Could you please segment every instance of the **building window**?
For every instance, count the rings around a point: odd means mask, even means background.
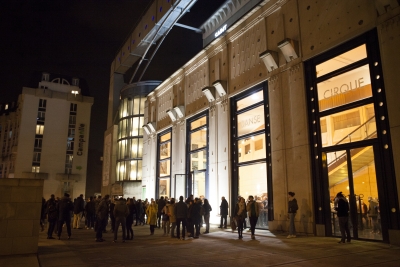
[[[44,125],[36,125],[36,135],[43,135],[44,131]]]
[[[70,115],[72,113],[76,113],[77,111],[77,104],[71,103],[70,106]]]
[[[69,118],[69,124],[71,125],[75,125],[76,123],[76,115],[70,115]]]
[[[157,171],[157,194],[158,198],[167,196],[171,196],[170,186],[171,180],[171,143],[172,139],[171,137],[172,133],[171,129],[170,129],[158,135],[158,154],[157,158],[158,162]]]
[[[188,176],[187,187],[189,192],[187,192],[188,195],[192,194],[195,196],[207,196],[208,194],[207,182],[208,176],[208,113],[203,113],[188,120],[187,125],[187,164]]]
[[[33,155],[33,162],[36,163],[40,163],[41,157],[41,152],[34,152]]]
[[[43,139],[41,138],[35,138],[34,148],[37,149],[41,149],[42,147],[42,143]]]
[[[40,166],[32,166],[32,172],[35,173],[39,173],[40,171]]]
[[[37,121],[44,122],[45,120],[45,111],[38,111],[37,120]]]
[[[260,214],[256,227],[266,229],[268,229],[268,221],[273,218],[268,209],[268,204],[272,202],[271,189],[269,183],[272,181],[270,163],[270,151],[271,147],[269,137],[268,102],[266,83],[234,97],[231,102],[232,124],[232,148],[233,168],[232,195],[234,200],[239,195],[247,199],[251,194],[259,204]]]
[[[47,100],[45,99],[39,99],[39,109],[46,109]]]

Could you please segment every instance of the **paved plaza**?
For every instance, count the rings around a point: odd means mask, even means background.
[[[338,244],[338,238],[332,238],[314,237],[301,235],[293,239],[286,239],[286,233],[272,233],[268,231],[256,231],[256,240],[251,240],[250,233],[245,232],[243,240],[237,239],[237,232],[233,233],[228,229],[222,230],[213,225],[210,234],[201,235],[199,239],[188,239],[184,241],[163,236],[162,229],[157,229],[154,235],[150,236],[149,226],[134,226],[135,238],[124,243],[121,242],[121,236],[119,232],[119,242],[113,243],[113,234],[109,232],[103,235],[105,242],[95,243],[95,234],[93,230],[73,229],[71,239],[67,240],[65,230],[61,240],[47,240],[45,232],[40,233],[38,255],[32,255],[16,257],[0,257],[0,266],[4,267],[9,266],[17,267],[21,266],[44,267],[56,266],[91,267],[156,266],[254,266],[380,266],[399,266],[400,256],[400,248],[386,244],[375,242],[353,241],[349,244]]]

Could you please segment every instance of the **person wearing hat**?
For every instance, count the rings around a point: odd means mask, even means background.
[[[334,203],[334,208],[337,212],[337,215],[339,219],[339,224],[341,235],[341,240],[337,243],[345,243],[346,239],[346,234],[347,236],[347,242],[350,243],[351,241],[350,231],[349,228],[348,223],[349,209],[349,205],[348,201],[342,193],[343,192],[339,192],[336,196]]]

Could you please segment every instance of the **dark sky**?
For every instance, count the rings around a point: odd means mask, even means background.
[[[1,94],[0,103],[17,100],[23,86],[29,86],[33,74],[44,71],[82,78],[86,80],[91,95],[95,98],[92,110],[90,148],[102,150],[103,134],[106,128],[107,102],[108,94],[110,66],[116,54],[151,0],[26,0],[0,0],[0,90]],[[146,73],[144,79],[164,80],[197,53],[202,47],[201,35],[185,29],[175,27],[163,43]],[[226,0],[199,0],[192,9],[180,22],[197,28]]]

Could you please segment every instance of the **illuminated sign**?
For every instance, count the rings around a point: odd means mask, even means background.
[[[219,37],[219,36],[227,30],[227,24],[226,24],[218,30],[215,34],[215,38]]]
[[[84,141],[84,136],[85,124],[80,124],[78,129],[79,133],[79,144],[77,154],[78,156],[82,156],[83,154],[83,148],[85,140]]]

